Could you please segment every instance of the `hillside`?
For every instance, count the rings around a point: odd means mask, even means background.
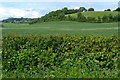
[[[106,23],[111,22],[116,22],[120,21],[120,16],[118,15],[118,11],[120,10],[108,11],[93,11],[95,10],[90,11],[89,9],[87,10],[83,8],[85,7],[80,7],[82,8],[75,10],[77,9],[71,9],[65,8],[54,11],[52,11],[45,15],[40,18],[35,19],[34,21],[29,24],[31,24],[43,22],[56,21],[66,21],[64,20],[68,21],[72,21],[85,22],[90,22],[99,23],[103,23],[108,22]]]
[[[92,17],[97,18],[98,16],[102,18],[103,16],[107,16],[111,14],[113,16],[117,16],[118,15],[118,11],[91,11],[87,12],[80,12],[86,17]],[[71,17],[76,18],[77,18],[77,13],[72,13],[74,14],[69,14]],[[68,16],[67,14],[66,16]]]

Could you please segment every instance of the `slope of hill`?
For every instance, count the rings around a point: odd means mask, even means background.
[[[40,18],[36,19],[32,22],[30,24],[43,22],[56,21],[65,21],[63,20],[72,21],[87,22],[95,22],[99,23],[110,22],[116,22],[120,21],[120,16],[118,15],[118,11],[89,11],[85,12],[79,11],[75,11],[73,8],[71,11],[66,9],[60,9],[62,10],[58,10],[50,12],[44,16],[43,16]]]
[[[99,17],[103,17],[104,15],[107,16],[111,14],[113,16],[114,16],[118,15],[118,11],[91,11],[87,12],[82,12],[82,14],[86,17],[92,17],[97,18],[99,15]],[[77,18],[77,13],[73,13],[75,14],[69,14],[71,17],[76,18]],[[68,16],[67,14],[66,16]]]

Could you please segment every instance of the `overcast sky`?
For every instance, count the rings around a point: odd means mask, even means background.
[[[60,0],[62,1],[58,0],[8,0],[10,1],[6,0],[0,0],[0,20],[5,19],[11,17],[24,17],[35,18],[40,17],[51,11],[64,8],[64,7],[68,7],[70,9],[78,9],[79,7],[83,7],[87,8],[87,9],[92,7],[93,8],[97,11],[102,11],[109,8],[113,10],[115,10],[118,6],[118,4],[119,0],[95,0],[97,1],[93,0]]]

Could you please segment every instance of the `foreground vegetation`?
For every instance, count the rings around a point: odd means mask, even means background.
[[[120,56],[120,47],[119,43],[120,39],[118,36],[110,36],[106,37],[102,36],[90,36],[70,35],[60,35],[62,34],[54,35],[45,35],[47,36],[39,35],[21,35],[11,34],[13,35],[4,36],[3,39],[3,51],[2,55],[3,61],[3,78],[118,78],[119,76],[118,70],[120,70],[119,68],[119,64],[118,59]]]

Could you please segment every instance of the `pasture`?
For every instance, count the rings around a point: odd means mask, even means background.
[[[110,14],[114,16],[118,15],[118,12],[116,11],[112,12],[114,11],[91,11],[87,12],[82,12],[82,14],[86,17],[92,17],[97,18],[99,15],[101,18],[105,15],[106,16],[110,15]],[[70,14],[70,16],[74,17],[72,18],[77,18],[77,13],[73,13],[75,14]],[[66,16],[67,16],[67,15],[66,14]]]
[[[83,22],[67,21],[56,21],[52,22],[47,22],[32,24],[33,25],[25,24],[20,24],[10,23],[6,23],[2,24],[5,26],[2,29],[2,35],[4,35],[12,33],[27,34],[72,34],[87,35],[105,35],[107,36],[115,34],[116,36],[118,33],[118,24],[117,22],[111,23],[89,23]]]

